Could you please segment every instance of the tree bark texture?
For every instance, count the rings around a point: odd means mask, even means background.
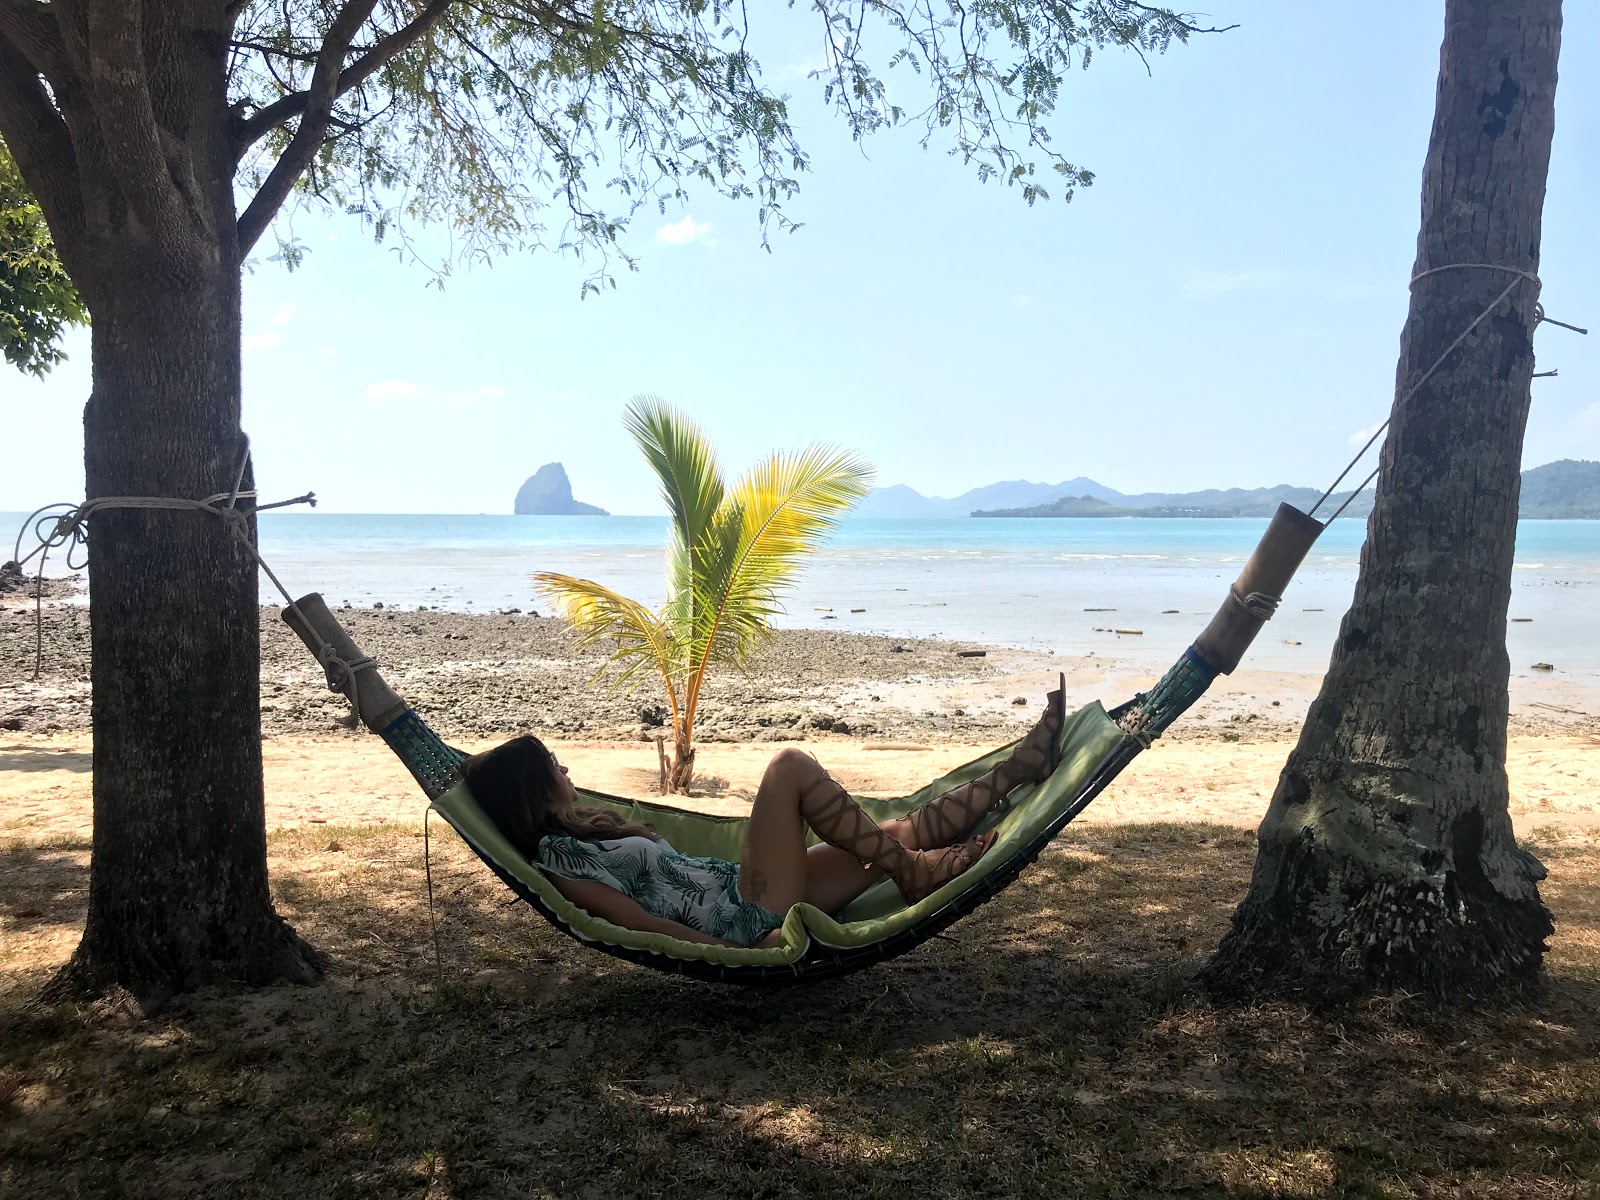
[[[0,94],[0,131],[27,143],[17,160],[37,192],[92,317],[92,393],[85,410],[87,496],[204,498],[233,488],[246,443],[241,429],[240,266],[234,195],[235,152],[225,91],[226,17],[221,5],[86,2],[50,5],[56,29],[41,28],[25,65],[11,49],[4,84],[27,90],[26,65],[48,77],[60,118],[36,108],[37,137],[19,124],[19,108]],[[218,517],[204,512],[108,509],[89,520],[94,751],[94,827],[88,914],[82,942],[50,989],[57,996],[98,993],[120,985],[150,1007],[177,991],[215,982],[315,979],[319,960],[274,912],[268,888],[259,726],[257,576],[254,560]],[[58,188],[51,161],[73,169],[71,193]]]
[[[1445,997],[1488,996],[1535,980],[1553,923],[1536,887],[1545,870],[1513,838],[1505,767],[1509,665],[1505,646],[1524,434],[1530,399],[1537,284],[1505,271],[1472,266],[1415,278],[1398,368],[1397,395],[1355,593],[1323,684],[1260,827],[1260,847],[1251,887],[1204,977],[1215,993],[1244,997],[1278,994],[1345,995],[1377,988],[1397,988]],[[1448,0],[1433,132],[1424,169],[1421,230],[1414,276],[1448,264],[1495,264],[1533,274],[1539,263],[1541,219],[1552,136],[1560,25],[1560,0]],[[1514,280],[1517,284],[1409,400],[1402,399],[1463,331]]]

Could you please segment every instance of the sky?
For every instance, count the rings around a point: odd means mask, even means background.
[[[348,217],[297,213],[292,232],[310,252],[298,271],[260,260],[244,278],[244,412],[264,501],[315,489],[325,511],[509,513],[519,484],[545,462],[563,462],[579,499],[630,515],[664,512],[653,479],[620,423],[628,399],[651,392],[685,409],[710,436],[730,477],[772,451],[818,442],[852,448],[875,465],[876,480],[946,497],[1003,478],[1055,482],[1083,474],[1124,492],[1328,483],[1388,410],[1416,240],[1421,168],[1431,122],[1444,4],[1430,0],[1354,0],[1343,5],[1211,0],[1207,18],[1238,29],[1196,39],[1149,63],[1108,51],[1066,81],[1051,128],[1057,149],[1097,176],[1073,201],[1024,206],[1018,190],[977,181],[971,169],[907,128],[854,144],[804,74],[821,56],[805,14],[757,15],[752,47],[771,85],[787,93],[812,167],[787,211],[804,226],[763,251],[754,207],[695,193],[678,209],[640,214],[624,244],[640,263],[612,292],[579,299],[594,264],[538,252],[456,272],[443,289]],[[1600,5],[1568,4],[1543,246],[1543,302],[1551,317],[1594,328],[1600,317]],[[83,496],[81,409],[90,389],[87,335],[68,337],[69,360],[43,381],[0,375],[0,511]],[[1524,465],[1566,457],[1600,459],[1600,329],[1585,339],[1545,325],[1537,336],[1539,367],[1560,377],[1537,381]],[[902,69],[887,76],[894,94],[915,98],[917,79]]]

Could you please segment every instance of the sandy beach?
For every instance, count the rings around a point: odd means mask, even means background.
[[[854,792],[896,796],[1026,730],[1059,671],[1067,676],[1070,705],[1119,702],[1155,679],[1099,650],[1075,655],[826,631],[782,630],[746,674],[723,672],[711,682],[698,729],[698,779],[685,804],[720,813],[743,813],[769,755],[788,744],[813,752]],[[339,614],[395,686],[453,743],[478,750],[525,730],[550,740],[584,785],[642,797],[654,794],[661,699],[648,685],[622,696],[589,685],[604,656],[574,650],[561,622],[524,613],[471,615],[439,611],[349,608]],[[33,680],[34,606],[14,593],[0,607],[0,832],[10,840],[82,841],[91,829],[87,609],[58,601],[44,606],[42,672]],[[1320,679],[1313,674],[1249,671],[1228,677],[1084,816],[1092,821],[1188,820],[1252,827],[1258,822]],[[316,665],[271,609],[262,610],[262,709],[269,828],[419,821],[425,804],[408,775],[375,736],[343,727],[346,705],[326,690]],[[1514,680],[1510,768],[1514,817],[1523,833],[1545,826],[1589,830],[1600,826],[1600,704],[1581,683],[1555,677]]]

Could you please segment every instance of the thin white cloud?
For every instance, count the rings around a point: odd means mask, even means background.
[[[1591,433],[1600,434],[1600,402],[1594,402],[1579,410],[1572,419],[1571,425],[1573,432],[1586,434]]]
[[[411,381],[402,379],[369,382],[365,390],[365,398],[372,400],[392,400],[403,399],[413,395],[419,390],[418,385]]]
[[[1188,295],[1205,297],[1264,293],[1283,291],[1293,280],[1290,272],[1277,268],[1250,268],[1241,270],[1219,271],[1189,270],[1180,280],[1180,286]]]
[[[242,338],[242,352],[247,355],[276,347],[280,341],[280,335],[277,330],[272,329],[260,334],[246,335]]]
[[[293,304],[283,304],[272,317],[272,324],[278,326],[287,325],[293,318],[296,310]]]
[[[1027,293],[1018,293],[1011,296],[1010,302],[1013,309],[1020,311],[1031,307],[1034,301],[1034,295]]]
[[[481,386],[477,390],[478,395],[491,399],[496,399],[503,398],[509,394],[508,389],[498,385],[490,384]]]
[[[657,233],[657,240],[670,245],[682,245],[704,239],[711,229],[708,223],[696,223],[691,214],[686,214],[680,221],[662,226]]]
[[[1352,432],[1348,437],[1347,442],[1353,447],[1363,446],[1378,430],[1383,422],[1376,422],[1372,425]]]

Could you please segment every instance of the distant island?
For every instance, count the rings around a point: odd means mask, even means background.
[[[1286,485],[1251,489],[1210,489],[1196,492],[1123,494],[1082,475],[1056,485],[1011,480],[978,488],[953,498],[925,497],[903,484],[874,490],[852,515],[865,518],[1038,517],[1112,518],[1155,517],[1261,518],[1271,516],[1281,502],[1307,510],[1322,496],[1319,489]],[[1526,471],[1522,476],[1520,517],[1534,519],[1600,519],[1600,461],[1562,460]],[[1370,489],[1356,496],[1345,511],[1346,516],[1365,517],[1371,512],[1373,494]],[[1348,491],[1336,493],[1330,502],[1336,508],[1352,495]]]
[[[555,462],[544,465],[522,485],[515,497],[513,512],[517,515],[608,516],[607,510],[574,500],[570,482],[562,464]]]

